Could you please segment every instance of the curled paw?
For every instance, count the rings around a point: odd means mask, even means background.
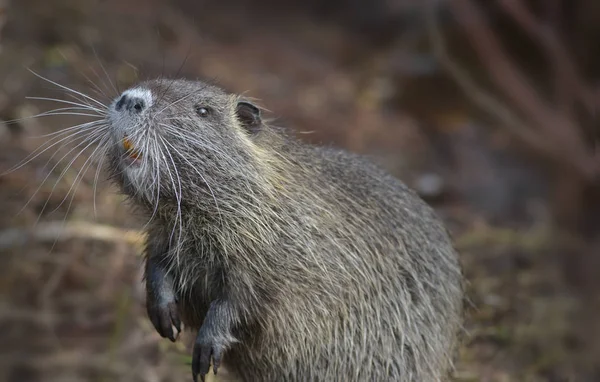
[[[209,371],[211,360],[212,358],[213,371],[216,376],[224,352],[228,346],[230,342],[222,337],[205,335],[200,331],[194,345],[192,359],[192,372],[194,382],[198,382],[198,377],[200,377],[200,381],[204,381],[206,375]]]
[[[181,322],[177,305],[175,301],[170,301],[157,304],[148,304],[147,309],[148,315],[157,331],[162,337],[170,339],[174,343],[178,335],[181,331]]]

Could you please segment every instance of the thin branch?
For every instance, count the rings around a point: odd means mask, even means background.
[[[557,37],[553,34],[551,29],[546,28],[537,21],[532,13],[518,0],[498,0],[498,1],[507,14],[515,21],[544,48],[550,62],[556,67],[555,73],[560,76],[565,83],[578,97],[580,101],[587,108],[590,113],[594,113],[598,105],[593,92],[589,90],[582,80],[576,67],[571,59],[569,54]]]
[[[552,148],[547,145],[544,141],[539,139],[539,135],[534,131],[515,114],[512,111],[509,107],[480,86],[469,72],[456,62],[452,58],[447,51],[445,40],[440,30],[436,15],[435,5],[432,4],[428,7],[426,21],[433,52],[436,57],[442,66],[471,101],[490,115],[499,120],[501,124],[510,130],[512,134],[525,143],[540,151],[548,153],[552,152]]]
[[[0,231],[0,250],[4,250],[27,244],[29,241],[48,242],[53,242],[56,240],[87,239],[114,242],[123,242],[137,247],[141,247],[145,237],[144,233],[136,230],[126,230],[106,225],[95,224],[87,222],[75,221],[64,222],[62,221],[40,223],[35,227],[30,229],[14,228]]]
[[[446,45],[438,26],[435,1],[428,2],[426,19],[434,52],[448,73],[471,100],[485,111],[496,118],[514,135],[543,154],[554,160],[569,164],[586,180],[594,180],[599,170],[599,165],[590,154],[578,133],[578,128],[570,119],[545,103],[533,88],[524,74],[513,65],[483,18],[481,11],[470,0],[456,0],[448,3],[452,6],[475,49],[495,83],[506,96],[513,101],[514,105],[532,124],[527,123],[517,116],[510,107],[504,104],[490,93],[481,88],[467,71],[454,62],[446,51]]]

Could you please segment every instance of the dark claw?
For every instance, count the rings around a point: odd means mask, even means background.
[[[216,343],[210,339],[203,336],[199,333],[193,349],[192,362],[192,370],[194,382],[197,382],[199,375],[202,382],[209,371],[211,356],[213,361],[213,371],[216,376],[221,360],[221,357],[224,349],[222,345]]]
[[[181,330],[181,323],[176,303],[174,302],[170,302],[166,304],[148,306],[148,315],[157,331],[162,337],[167,338],[174,342],[176,341],[176,336],[173,330],[173,325],[179,334]]]
[[[205,376],[208,372],[210,365],[210,359],[212,351],[212,347],[208,344],[200,344],[196,343],[193,350],[193,363],[192,367],[193,374],[196,378],[199,374],[201,377],[202,382]]]
[[[222,349],[220,348],[216,348],[218,349],[213,349],[213,369],[215,376],[217,373],[217,371],[221,361]]]
[[[171,322],[178,332],[181,332],[181,321],[179,316],[179,312],[177,306],[178,305],[174,302],[169,304],[169,307]]]

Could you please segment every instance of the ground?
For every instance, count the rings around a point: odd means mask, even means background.
[[[172,4],[155,0],[57,1],[21,0],[10,3],[6,28],[0,33],[0,119],[25,118],[15,124],[0,124],[0,172],[4,173],[26,159],[26,165],[0,176],[0,324],[0,381],[177,381],[189,379],[189,337],[174,344],[159,337],[146,317],[138,231],[143,223],[93,164],[86,172],[88,151],[70,163],[78,151],[55,153],[55,147],[27,160],[49,134],[82,120],[71,116],[26,118],[61,106],[26,96],[66,98],[64,91],[28,72],[28,68],[53,81],[89,93],[105,102],[137,79],[159,75],[211,78],[230,90],[249,94],[271,111],[276,123],[294,128],[308,141],[329,143],[374,156],[382,165],[425,194],[446,222],[458,247],[468,281],[469,308],[465,327],[467,332],[454,376],[456,381],[599,381],[600,353],[588,337],[595,320],[586,321],[589,299],[570,288],[563,279],[560,263],[551,244],[552,230],[544,202],[547,185],[544,175],[529,169],[526,159],[490,147],[502,147],[503,137],[478,126],[472,126],[468,107],[429,84],[411,102],[420,106],[417,118],[390,100],[390,88],[416,87],[411,81],[391,79],[385,69],[391,53],[384,49],[368,49],[369,44],[334,24],[320,23],[300,14],[280,19],[253,14],[250,10],[215,6],[206,13],[192,2],[177,1]],[[446,144],[461,152],[458,168],[445,164],[438,149],[423,133],[421,115],[443,123],[452,138]],[[101,86],[103,94],[95,94],[89,80]]]

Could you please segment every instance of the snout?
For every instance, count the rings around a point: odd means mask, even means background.
[[[127,90],[119,97],[114,105],[115,111],[120,112],[129,112],[137,114],[141,114],[151,106],[152,102],[152,93],[147,89],[136,88]]]
[[[116,103],[115,107],[118,112],[124,109],[128,111],[133,111],[137,113],[141,113],[145,107],[145,103],[143,99],[136,97],[130,97],[126,95],[122,95],[120,99]]]
[[[127,166],[127,168],[138,168],[144,156],[141,149],[143,145],[140,140],[144,137],[143,132],[147,125],[148,111],[151,107],[153,102],[153,96],[150,90],[142,87],[137,87],[125,91],[118,97],[113,102],[108,115],[108,121],[111,127],[112,135],[117,149],[115,153]]]

